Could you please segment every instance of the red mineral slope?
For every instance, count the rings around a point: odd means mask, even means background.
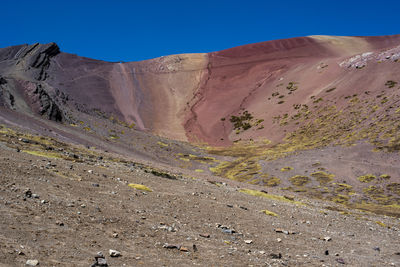
[[[268,139],[279,143],[286,135],[305,123],[301,121],[283,126],[275,122],[282,118],[296,115],[296,107],[312,107],[317,99],[322,99],[320,104],[334,103],[339,109],[346,106],[345,96],[366,91],[379,92],[387,81],[393,80],[399,82],[400,64],[397,59],[400,52],[400,35],[378,37],[357,37],[313,36],[271,41],[247,45],[207,54],[187,54],[167,56],[139,62],[115,63],[100,61],[60,52],[56,44],[18,46],[0,49],[0,71],[2,92],[0,104],[13,110],[33,115],[45,115],[52,120],[76,123],[80,121],[80,113],[90,115],[96,120],[115,118],[130,125],[134,122],[136,129],[181,141],[204,142],[218,146],[226,146],[237,140],[259,140]],[[327,95],[326,91],[333,88],[333,92]],[[396,87],[391,89],[393,94]]]
[[[185,124],[185,128],[191,140],[202,140],[215,145],[229,145],[233,140],[244,139],[261,139],[266,138],[275,141],[279,141],[289,132],[294,129],[284,129],[272,123],[274,117],[293,111],[293,105],[305,104],[311,105],[313,101],[312,96],[319,98],[327,89],[336,87],[335,95],[350,94],[362,88],[373,91],[380,90],[387,80],[399,77],[400,65],[392,60],[379,65],[377,58],[369,60],[366,68],[361,70],[340,65],[341,62],[353,56],[372,52],[376,56],[381,52],[400,45],[400,35],[381,37],[349,37],[315,36],[265,42],[256,44],[247,45],[209,54],[208,73],[205,84],[198,92],[197,101],[193,104]],[[232,124],[229,120],[232,116],[246,110],[257,119],[262,120],[263,129],[255,130],[254,128],[237,134],[232,129]],[[295,84],[296,90],[286,90],[291,84]]]

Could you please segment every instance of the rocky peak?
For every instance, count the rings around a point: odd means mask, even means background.
[[[45,80],[47,77],[45,70],[49,67],[50,59],[60,53],[60,50],[57,44],[53,42],[46,44],[42,44],[36,43],[31,45],[27,45],[23,47],[15,54],[14,58],[16,61],[16,65],[20,65],[22,64],[25,68],[29,68],[38,69],[34,78],[38,80]]]

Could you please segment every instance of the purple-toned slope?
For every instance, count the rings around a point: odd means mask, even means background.
[[[289,132],[295,130],[301,123],[283,128],[273,122],[275,117],[291,113],[295,105],[313,105],[314,98],[334,99],[339,107],[346,104],[339,96],[354,93],[361,88],[373,92],[381,90],[382,84],[397,77],[400,72],[400,64],[394,58],[399,55],[400,35],[379,37],[352,37],[314,36],[272,41],[242,46],[207,54],[188,54],[167,56],[139,62],[113,63],[95,60],[60,52],[58,46],[53,43],[45,45],[38,44],[17,46],[0,49],[1,105],[16,112],[33,115],[40,115],[56,121],[77,122],[81,114],[103,119],[116,118],[129,124],[135,123],[136,129],[178,140],[197,142],[206,142],[213,145],[230,145],[232,141],[249,139],[260,140],[267,139],[278,142]],[[241,116],[245,111],[252,115],[252,123],[261,122],[255,127],[239,131],[231,121],[232,116]],[[337,89],[330,95],[323,95],[326,90],[333,87]]]

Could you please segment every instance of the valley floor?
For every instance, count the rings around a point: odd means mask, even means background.
[[[72,160],[56,157],[50,153],[40,155],[10,148],[3,140],[0,147],[0,266],[24,266],[28,259],[37,260],[41,266],[89,266],[95,262],[96,253],[102,250],[109,266],[328,266],[400,266],[400,227],[398,219],[349,209],[336,204],[314,200],[275,196],[272,188],[266,194],[258,191],[244,191],[239,189],[262,190],[256,186],[184,170],[169,170],[173,174],[167,175],[132,160],[101,152],[91,156],[84,151]],[[109,257],[109,249],[120,251],[121,257]],[[146,185],[149,191],[136,189],[134,184]],[[256,192],[259,196],[250,195]]]

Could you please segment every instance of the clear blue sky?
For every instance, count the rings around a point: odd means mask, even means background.
[[[361,1],[357,0],[316,1],[298,0],[289,1],[247,0],[204,0],[200,1],[190,0],[179,1],[169,0],[139,0],[135,1],[121,0],[79,0],[62,1],[54,0],[1,0],[1,17],[0,47],[35,42],[47,43],[53,41],[59,44],[62,51],[88,57],[110,61],[136,61],[170,54],[200,52],[210,52],[245,44],[277,39],[320,34],[329,35],[379,35],[400,34],[400,22],[399,18],[400,0]]]

